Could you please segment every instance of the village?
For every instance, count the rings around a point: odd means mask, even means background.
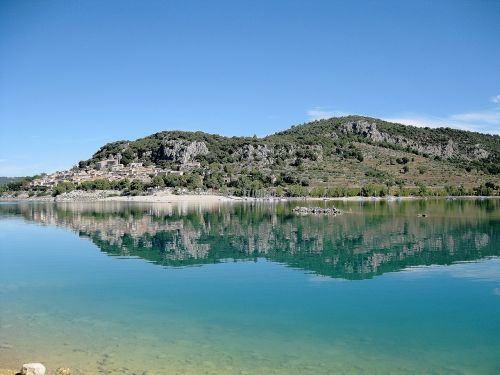
[[[58,184],[66,181],[71,182],[77,185],[87,181],[92,181],[100,179],[111,181],[115,181],[124,179],[135,180],[139,180],[146,184],[151,182],[152,177],[157,176],[163,176],[168,174],[182,176],[185,172],[182,170],[175,170],[158,168],[154,165],[149,166],[145,166],[140,162],[130,163],[126,165],[120,163],[120,156],[116,156],[105,160],[100,161],[95,164],[95,168],[89,167],[83,169],[75,168],[65,171],[58,171],[52,174],[42,175],[38,178],[34,179],[31,183],[31,188],[46,188],[50,189],[54,187]]]

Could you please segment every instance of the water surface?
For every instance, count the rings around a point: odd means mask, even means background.
[[[0,204],[0,367],[17,367],[24,361],[42,361],[51,369],[64,365],[81,374],[241,374],[500,374],[500,201],[450,201],[440,200],[410,202],[338,203],[347,213],[341,216],[295,216],[291,210],[295,204],[235,204],[200,207],[153,204],[149,205],[114,203],[76,204]]]

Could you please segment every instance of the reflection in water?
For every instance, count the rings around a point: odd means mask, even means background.
[[[70,366],[74,375],[113,374],[323,375],[338,374],[500,374],[499,270],[500,201],[435,201],[380,203],[335,203],[347,213],[340,216],[295,216],[291,211],[297,203],[227,204],[199,207],[163,204],[88,203],[84,204],[0,204],[0,367],[14,367],[24,362],[42,361],[51,373],[59,366]],[[70,231],[90,240],[82,241]],[[435,264],[439,266],[412,267]]]
[[[363,279],[413,266],[437,264],[442,265],[500,255],[500,231],[499,200],[449,202],[441,200],[434,202],[425,201],[397,203],[343,204],[347,214],[338,217],[322,216],[295,216],[291,209],[297,204],[252,204],[220,205],[209,208],[191,208],[157,204],[153,205],[97,203],[91,204],[28,204],[0,205],[0,215],[20,215],[29,221],[69,228],[81,236],[90,238],[107,255],[138,257],[162,266],[177,267],[215,263],[231,260],[249,260],[262,258],[326,276],[349,279]],[[427,217],[419,216],[424,211]]]

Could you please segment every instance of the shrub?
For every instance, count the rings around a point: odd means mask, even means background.
[[[310,195],[314,197],[324,197],[326,194],[326,189],[323,187],[315,187],[310,191]]]
[[[110,181],[103,179],[97,179],[93,181],[93,189],[98,190],[107,190],[111,189],[111,185]]]
[[[144,190],[144,184],[141,180],[135,179],[131,182],[130,187],[131,191],[135,192],[135,191],[139,192],[143,192]]]
[[[73,191],[75,189],[75,185],[72,182],[68,181],[64,181],[64,182],[57,184],[54,188],[53,192],[53,196],[56,196],[61,194],[64,193]]]
[[[292,185],[288,188],[287,195],[290,197],[302,197],[307,195],[307,189],[301,185],[295,184],[293,185]]]
[[[164,179],[160,176],[157,175],[152,178],[151,184],[153,187],[157,187],[160,188],[165,187],[165,183]]]

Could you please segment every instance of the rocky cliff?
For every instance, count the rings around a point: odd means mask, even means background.
[[[352,134],[360,136],[373,142],[386,143],[408,149],[414,150],[420,153],[442,158],[445,159],[462,159],[472,161],[486,159],[492,154],[488,151],[479,143],[472,145],[460,145],[451,136],[444,142],[440,140],[434,144],[425,144],[421,143],[417,140],[398,135],[393,135],[387,132],[379,131],[375,122],[371,122],[367,120],[362,120],[358,121],[348,121],[341,124],[340,131],[345,134]]]

